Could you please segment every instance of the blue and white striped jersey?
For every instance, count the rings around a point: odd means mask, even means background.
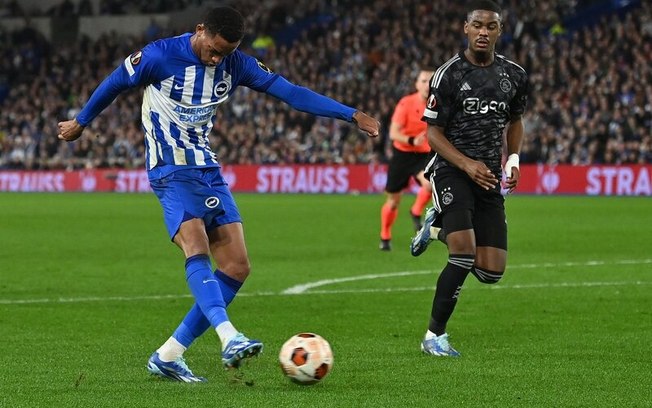
[[[158,40],[127,57],[121,65],[100,84],[76,119],[81,126],[86,126],[125,89],[145,86],[142,108],[142,124],[145,134],[147,170],[150,179],[159,179],[181,168],[219,166],[216,155],[210,150],[208,137],[213,126],[217,107],[231,95],[240,84],[257,91],[267,93],[284,101],[295,109],[317,115],[351,121],[356,110],[306,88],[290,83],[281,76],[272,72],[257,59],[238,50],[223,58],[217,66],[205,66],[191,49],[191,32],[179,36]]]
[[[254,58],[237,50],[225,58],[216,66],[204,66],[192,50],[189,33],[180,36],[156,41],[126,58],[122,66],[127,73],[130,87],[145,85],[142,108],[142,124],[145,134],[148,171],[157,167],[161,177],[173,170],[170,166],[218,166],[217,158],[210,148],[208,137],[212,128],[217,106],[226,100],[240,84],[263,92],[277,76],[267,69]]]

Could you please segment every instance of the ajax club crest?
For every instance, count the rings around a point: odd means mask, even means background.
[[[503,92],[507,93],[511,91],[512,87],[512,85],[509,79],[505,78],[502,78],[499,83],[500,88]]]

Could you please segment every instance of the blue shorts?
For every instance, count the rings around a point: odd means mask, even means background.
[[[178,170],[161,179],[150,181],[151,187],[158,198],[163,209],[165,226],[171,239],[176,235],[182,222],[195,218],[203,219],[207,232],[219,226],[231,223],[241,222],[241,216],[226,182],[223,178],[218,167],[209,167]]]

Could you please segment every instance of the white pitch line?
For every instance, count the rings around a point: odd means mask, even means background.
[[[0,300],[0,304],[27,304],[50,303],[70,303],[87,302],[110,301],[128,301],[151,300],[163,300],[183,298],[192,298],[192,295],[189,294],[185,295],[160,295],[138,296],[129,297],[123,296],[97,297],[59,298],[51,298],[15,300]]]
[[[421,271],[409,271],[381,274],[364,275],[332,279],[326,279],[304,284],[294,286],[282,291],[282,294],[300,294],[305,292],[310,289],[337,283],[365,280],[379,279],[386,278],[407,276],[428,274],[432,274],[433,270],[423,270]]]
[[[92,302],[115,301],[130,301],[153,300],[169,300],[189,298],[193,298],[193,296],[189,294],[181,294],[177,295],[173,294],[167,295],[128,296],[93,297],[63,298],[20,299],[0,299],[0,305],[31,304],[56,303],[69,303]],[[278,293],[270,292],[253,292],[251,293],[241,293],[237,296],[269,296],[278,295]]]
[[[515,289],[562,288],[595,287],[618,286],[629,286],[652,285],[652,281],[622,281],[618,282],[568,282],[545,284],[527,284],[505,285],[487,285],[468,287],[464,287],[463,291],[472,290],[492,290]],[[371,293],[402,292],[433,291],[436,287],[432,286],[403,288],[388,288],[337,290],[318,290],[302,293],[303,295],[314,294],[335,294],[358,293]]]
[[[428,274],[435,273],[431,271],[405,271],[392,273],[364,275],[335,279],[322,280],[301,285],[297,285],[280,292],[249,292],[239,293],[238,296],[247,297],[300,295],[319,294],[374,293],[381,292],[400,292],[429,291],[434,290],[434,286],[402,288],[387,288],[328,290],[307,290],[336,283]],[[166,300],[193,298],[190,294],[172,294],[168,295],[121,296],[99,297],[85,297],[26,299],[0,299],[0,305],[14,305],[60,303],[71,303],[117,301]],[[491,290],[545,288],[584,287],[609,286],[644,285],[650,285],[652,282],[644,281],[621,281],[617,282],[573,282],[530,284],[500,285],[484,285],[477,287],[465,287],[465,290],[474,290],[478,289]],[[629,265],[652,264],[652,258],[642,260],[622,260],[609,263],[601,261],[575,262],[568,262],[556,264],[526,264],[509,266],[509,269],[528,268],[592,266],[617,265]]]
[[[312,289],[323,286],[345,282],[364,280],[416,275],[430,274],[434,271],[407,271],[401,272],[383,274],[363,275],[343,278],[327,279],[294,286],[284,290],[282,294],[300,294]],[[641,260],[622,260],[611,262],[597,261],[575,262],[532,264],[512,265],[508,265],[509,270],[522,268],[527,269],[557,267],[575,267],[582,266],[589,267],[609,265],[616,265],[625,264],[629,265],[636,264],[652,264],[652,259],[645,259]]]
[[[192,295],[162,295],[123,297],[116,296],[108,297],[52,298],[14,300],[8,299],[0,299],[0,305],[18,305],[33,304],[56,303],[71,303],[117,301],[162,300],[185,299],[192,298]],[[521,289],[556,288],[598,287],[619,286],[630,286],[652,285],[652,281],[621,281],[619,282],[568,282],[545,284],[487,285],[469,287],[465,287],[464,290],[498,290]],[[294,296],[320,294],[340,294],[363,293],[386,293],[432,291],[436,288],[434,286],[391,288],[370,288],[334,290],[314,290],[309,292],[295,293],[289,294],[274,292],[261,292],[239,293],[238,296],[243,297],[282,296]]]

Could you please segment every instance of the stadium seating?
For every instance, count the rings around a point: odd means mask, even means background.
[[[285,1],[274,2],[265,12],[252,12],[247,24],[252,32],[242,49],[263,59],[270,68],[293,81],[361,109],[381,119],[384,135],[373,141],[343,122],[316,118],[293,110],[269,97],[241,88],[219,111],[210,144],[223,163],[384,163],[390,151],[386,132],[395,102],[403,95],[411,91],[414,77],[420,66],[435,68],[463,47],[461,29],[463,9],[444,0],[404,2],[413,6],[398,8],[389,0],[322,2],[298,0],[291,14],[284,12]],[[526,137],[521,162],[586,164],[595,163],[651,163],[652,155],[652,8],[647,1],[621,12],[594,16],[594,24],[587,25],[577,18],[581,0],[574,9],[560,6],[568,2],[537,2],[536,9],[508,5],[505,17],[505,35],[498,51],[522,65],[530,74],[531,94],[526,121]],[[144,155],[140,125],[140,90],[124,94],[92,123],[82,140],[67,145],[56,140],[57,121],[74,116],[97,84],[127,55],[146,44],[144,27],[142,37],[103,35],[95,41],[85,38],[66,46],[54,46],[36,31],[29,28],[9,32],[0,28],[0,139],[0,169],[68,169],[113,167],[142,168]],[[134,6],[153,2],[128,2]],[[161,36],[173,33],[162,29]]]

